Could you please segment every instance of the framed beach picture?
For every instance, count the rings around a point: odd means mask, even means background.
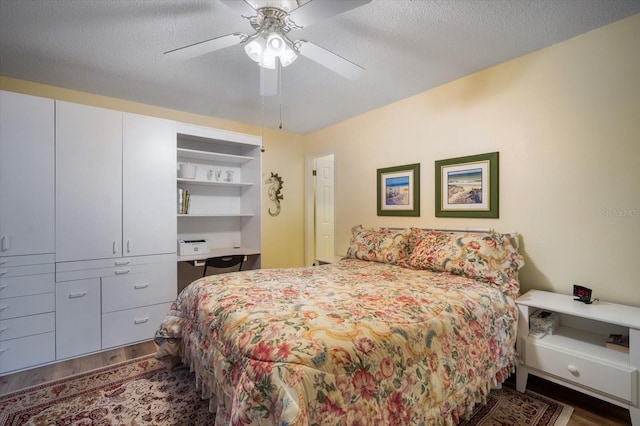
[[[377,169],[377,216],[420,216],[420,164],[415,164]]]
[[[491,218],[499,218],[499,152],[489,153],[435,161],[435,217]]]

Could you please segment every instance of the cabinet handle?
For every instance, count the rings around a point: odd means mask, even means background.
[[[8,287],[8,285],[6,284],[2,284],[4,285],[0,285],[0,290],[2,290]],[[6,272],[1,272],[0,275],[4,274]]]
[[[116,270],[115,272],[115,275],[122,275],[126,274],[130,272],[130,269],[124,269],[120,270]]]
[[[149,318],[147,316],[146,318],[138,319],[134,319],[134,324],[139,325],[137,324],[142,324],[148,322]]]
[[[131,252],[132,244],[130,239],[128,239],[127,242],[127,253],[130,253]]]
[[[6,235],[2,237],[1,242],[1,251],[8,251],[10,248],[10,237],[7,235]]]
[[[144,289],[148,287],[149,285],[149,283],[146,283],[142,284],[134,285],[134,289],[138,290],[139,289]]]
[[[579,369],[575,366],[570,364],[570,365],[567,366],[568,371],[573,375],[577,377],[578,376],[580,375]]]
[[[112,245],[112,250],[113,254],[116,254],[117,253],[116,246],[116,240],[113,240]]]
[[[115,266],[125,266],[129,264],[131,262],[128,260],[124,261],[117,261],[115,262]]]
[[[3,265],[8,262],[8,259],[0,259],[0,265]]]
[[[85,296],[86,294],[87,296],[87,291],[83,291],[85,292],[71,293],[69,294],[68,298],[72,299],[75,298],[80,298]]]
[[[4,348],[0,349],[0,355],[7,351],[9,349],[7,348]]]
[[[8,307],[8,305],[3,305],[5,306],[0,306],[0,312],[1,312],[7,309]]]
[[[4,327],[0,329],[0,333],[1,333],[7,330],[9,327]]]
[[[0,272],[0,276],[1,276],[7,273],[9,271],[7,270],[3,270],[1,271]]]

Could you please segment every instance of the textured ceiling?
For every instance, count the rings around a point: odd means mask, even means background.
[[[235,46],[184,62],[171,61],[162,52],[234,32],[252,33],[249,22],[217,0],[0,0],[0,75],[273,128],[278,127],[280,99],[284,130],[305,134],[508,60],[553,44],[640,12],[639,0],[378,0],[288,34],[293,39],[307,39],[366,68],[364,77],[352,82],[302,56],[282,72],[282,97],[259,98],[259,67],[245,55],[242,46]]]

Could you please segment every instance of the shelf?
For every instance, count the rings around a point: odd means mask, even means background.
[[[247,182],[235,182],[213,181],[206,181],[190,179],[182,178],[177,178],[177,182],[180,184],[200,185],[209,186],[244,187],[253,186],[255,183]]]
[[[553,335],[548,334],[541,338],[528,337],[528,344],[539,346],[545,346],[572,352],[581,357],[611,362],[628,366],[629,364],[629,354],[607,348],[605,344],[607,336],[594,333],[587,331],[564,326],[560,326]]]
[[[252,157],[236,155],[219,153],[207,151],[201,151],[181,148],[177,148],[177,157],[182,159],[203,160],[213,162],[220,162],[242,164],[254,160],[254,158]]]
[[[249,214],[235,213],[223,214],[225,213],[221,214],[177,214],[177,217],[200,217],[204,218],[221,217],[252,217],[255,215],[251,213]]]

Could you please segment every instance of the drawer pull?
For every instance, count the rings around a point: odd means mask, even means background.
[[[0,312],[1,312],[7,309],[8,307],[8,305],[3,305],[5,306],[0,306]]]
[[[9,271],[7,270],[3,270],[1,271],[0,272],[0,276],[1,276],[7,273]]]
[[[115,272],[115,275],[122,275],[126,274],[130,272],[130,269],[124,269],[120,270],[116,270]]]
[[[136,325],[145,323],[149,321],[149,319],[147,316],[146,318],[138,319],[134,319],[134,324],[136,324]]]
[[[7,348],[4,348],[0,349],[0,355],[7,351],[9,349]]]
[[[2,284],[4,285],[0,285],[0,290],[2,290],[8,287],[8,285],[6,284]]]
[[[2,237],[0,246],[0,250],[3,251],[7,251],[11,248],[10,243],[10,237],[6,235]]]
[[[0,333],[2,333],[8,329],[10,327],[2,327],[4,328],[0,328]]]
[[[148,287],[149,285],[149,283],[143,283],[145,284],[140,284],[134,285],[134,289],[138,290],[139,289],[144,289]]]
[[[129,264],[130,262],[130,260],[125,260],[127,261],[115,261],[115,266],[125,266]]]
[[[8,259],[0,259],[0,265],[3,265],[8,262]]]
[[[85,296],[86,294],[87,296],[87,291],[83,291],[85,292],[71,293],[69,294],[68,298],[72,299],[75,298],[80,298]]]
[[[577,377],[580,375],[579,369],[575,366],[570,364],[570,365],[567,366],[568,371],[573,375]]]

